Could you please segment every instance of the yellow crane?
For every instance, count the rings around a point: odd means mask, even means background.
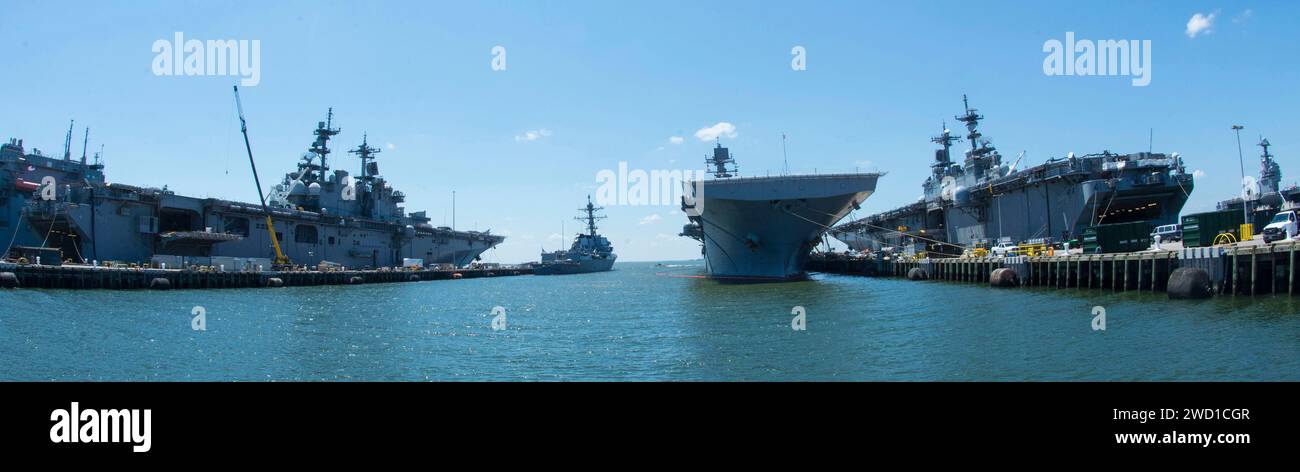
[[[265,214],[267,230],[275,252],[273,268],[278,270],[283,269],[291,264],[289,258],[283,253],[274,229],[271,212],[268,206],[261,186],[250,145],[248,134],[237,85],[234,85],[234,91],[241,128],[246,148],[259,197],[259,201]]]

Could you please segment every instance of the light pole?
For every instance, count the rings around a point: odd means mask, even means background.
[[[1249,224],[1249,220],[1247,206],[1248,203],[1246,197],[1244,189],[1245,182],[1244,167],[1244,160],[1242,152],[1240,137],[1240,130],[1244,129],[1244,127],[1240,125],[1233,125],[1232,128],[1236,135],[1239,154],[1239,166],[1241,174],[1241,184],[1243,188],[1241,195],[1243,211],[1243,224]]]

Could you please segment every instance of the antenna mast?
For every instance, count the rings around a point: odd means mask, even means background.
[[[71,120],[69,128],[65,138],[64,159],[66,161],[70,160],[70,148],[72,140],[72,134],[75,123],[75,120]]]
[[[710,158],[706,158],[706,165],[711,165],[715,167],[712,172],[716,178],[727,178],[735,176],[738,172],[734,164],[734,159],[730,156],[728,148],[725,148],[720,145],[720,140],[718,140],[716,146],[713,151],[713,156]]]
[[[595,212],[605,209],[602,207],[597,207],[592,204],[590,195],[588,195],[588,203],[584,208],[580,208],[579,210],[586,213],[586,217],[575,217],[576,220],[582,221],[586,221],[589,235],[596,236],[597,225],[596,227],[595,222],[597,220],[605,219],[605,216],[595,216]]]
[[[83,139],[83,153],[81,157],[81,163],[84,167],[87,163],[87,153],[88,143],[89,127],[86,127],[85,131],[85,135]]]

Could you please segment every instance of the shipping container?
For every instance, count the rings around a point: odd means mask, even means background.
[[[1082,232],[1082,246],[1085,254],[1135,252],[1149,249],[1152,243],[1151,232],[1155,224],[1148,221],[1108,224],[1089,227]]]
[[[1206,247],[1213,246],[1216,239],[1220,234],[1228,233],[1232,235],[1232,241],[1240,240],[1240,226],[1243,220],[1243,215],[1241,209],[1229,209],[1186,215],[1182,217],[1184,247]],[[1254,211],[1251,216],[1255,235],[1260,234],[1275,212],[1271,210]]]

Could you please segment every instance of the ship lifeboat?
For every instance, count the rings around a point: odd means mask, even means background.
[[[15,188],[22,191],[32,192],[36,191],[40,188],[40,184],[37,182],[32,182],[24,180],[20,178],[15,180]]]

